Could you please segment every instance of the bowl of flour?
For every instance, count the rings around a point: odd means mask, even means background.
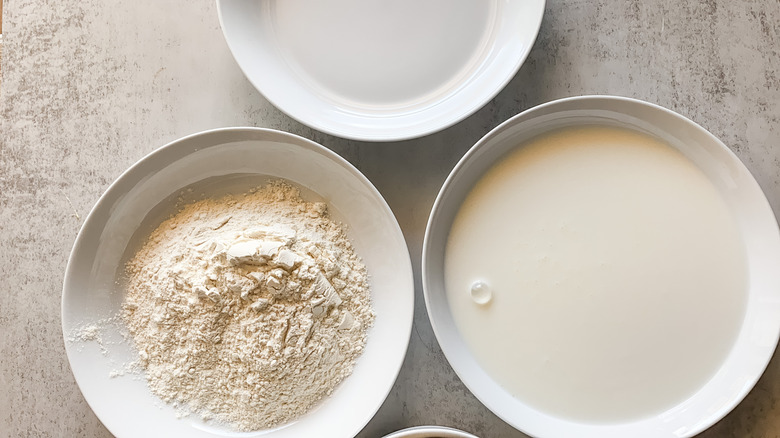
[[[173,142],[149,154],[120,176],[97,202],[78,235],[66,270],[62,302],[62,327],[71,368],[84,397],[107,428],[117,437],[153,435],[199,437],[234,435],[305,436],[353,436],[370,420],[389,392],[402,364],[411,330],[414,292],[410,259],[401,230],[383,198],[362,174],[338,155],[311,141],[283,132],[254,128],[226,128],[199,133]]]

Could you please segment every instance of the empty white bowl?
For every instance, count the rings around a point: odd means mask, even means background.
[[[71,368],[84,397],[105,426],[117,437],[161,436],[172,437],[256,436],[291,437],[311,436],[342,437],[356,435],[371,418],[389,393],[404,359],[412,324],[414,293],[411,264],[404,238],[392,212],[380,194],[362,174],[345,160],[322,146],[300,137],[277,131],[254,128],[226,128],[195,134],[173,142],[146,156],[120,176],[99,200],[86,219],[73,248],[65,275],[62,302],[62,327]],[[133,235],[147,216],[153,216],[173,202],[170,196],[193,184],[209,179],[212,188],[231,183],[236,175],[251,175],[285,179],[303,188],[304,198],[327,201],[332,218],[347,225],[348,235],[368,270],[376,319],[369,331],[366,349],[358,359],[353,372],[317,407],[297,420],[273,430],[238,434],[226,428],[205,423],[194,416],[178,419],[175,409],[163,403],[148,390],[145,380],[128,375],[111,378],[110,374],[135,358],[132,348],[121,336],[121,322],[111,323],[104,321],[118,314],[124,294],[117,284],[123,254],[134,239]],[[95,322],[102,327],[101,342],[67,340],[81,328]]]
[[[460,161],[446,180],[435,202],[428,223],[423,247],[422,266],[423,286],[428,313],[437,338],[449,362],[468,388],[494,413],[510,424],[528,434],[539,437],[688,437],[703,431],[731,411],[748,393],[762,374],[776,347],[780,330],[780,242],[776,219],[761,189],[742,163],[723,143],[698,125],[673,112],[651,104],[627,98],[603,96],[587,96],[559,100],[533,108],[508,120],[483,137]],[[552,130],[587,124],[598,124],[633,129],[659,138],[678,150],[702,171],[722,196],[733,213],[746,248],[749,283],[746,313],[735,343],[715,375],[693,395],[662,413],[635,420],[602,424],[579,422],[538,410],[510,394],[483,369],[469,351],[455,324],[445,290],[444,271],[445,249],[450,228],[463,200],[485,172],[525,141]]]
[[[291,0],[277,1],[217,0],[221,28],[230,50],[249,81],[275,106],[290,116],[311,127],[340,137],[369,141],[390,141],[419,137],[451,126],[476,111],[496,95],[515,74],[529,53],[538,33],[545,5],[545,0],[490,0],[477,2],[470,0],[395,0],[390,2],[373,0]]]

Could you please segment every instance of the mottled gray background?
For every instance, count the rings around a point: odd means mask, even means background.
[[[457,126],[421,139],[390,144],[372,144],[342,140],[311,130],[280,113],[251,87],[229,54],[220,32],[213,0],[5,0],[3,23],[4,36],[0,85],[0,415],[0,436],[106,437],[110,435],[88,407],[71,376],[60,331],[60,301],[63,272],[73,240],[86,214],[98,197],[125,168],[160,145],[184,135],[214,127],[245,125],[275,128],[299,134],[332,148],[360,168],[385,196],[404,230],[414,264],[417,290],[415,324],[404,368],[385,404],[361,436],[374,437],[410,425],[437,424],[459,427],[485,437],[523,436],[488,412],[463,386],[442,355],[425,314],[419,278],[420,254],[425,222],[436,193],[446,175],[470,145],[497,124],[524,109],[560,97],[596,93],[616,94],[643,99],[671,108],[704,126],[730,146],[752,171],[776,211],[780,208],[780,2],[776,0],[733,1],[623,0],[550,0],[537,43],[518,75],[493,101]],[[780,364],[776,357],[755,389],[735,411],[701,436],[780,437]]]

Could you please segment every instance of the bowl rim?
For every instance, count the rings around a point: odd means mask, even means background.
[[[270,128],[248,127],[235,126],[210,129],[193,133],[168,142],[143,156],[116,177],[100,196],[85,217],[71,248],[64,271],[60,302],[60,328],[69,366],[73,374],[73,362],[76,352],[75,347],[69,342],[66,311],[70,294],[70,278],[74,276],[74,271],[78,256],[78,249],[83,243],[89,230],[95,226],[96,217],[111,197],[122,193],[121,184],[141,167],[177,148],[183,148],[194,139],[227,134],[244,135],[260,135],[268,137],[258,141],[275,141],[301,147],[322,155],[346,170],[362,184],[375,198],[382,208],[382,214],[392,218],[392,233],[401,237],[400,242],[403,246],[406,256],[401,263],[409,277],[403,280],[409,286],[404,313],[408,314],[407,321],[403,328],[405,342],[402,353],[392,368],[394,378],[380,390],[382,402],[373,407],[371,415],[354,424],[353,434],[357,434],[376,414],[391,391],[403,365],[408,348],[413,324],[414,300],[414,290],[413,269],[407,243],[396,217],[386,200],[370,180],[351,163],[335,152],[316,142],[295,134]],[[88,405],[105,427],[115,436],[119,436],[124,431],[115,429],[114,425],[103,422],[79,381],[74,374],[74,379]],[[201,149],[189,146],[189,151],[170,162],[172,163]],[[241,140],[252,140],[250,137]]]
[[[445,426],[424,425],[422,426],[415,426],[406,428],[396,431],[384,436],[383,438],[421,438],[425,437],[438,438],[478,438],[477,436],[459,429]]]
[[[510,129],[518,122],[532,120],[538,115],[550,114],[555,107],[578,102],[593,102],[593,106],[604,102],[622,103],[657,111],[676,119],[707,137],[710,142],[728,155],[729,159],[742,168],[747,174],[756,191],[758,207],[772,216],[773,235],[769,236],[773,241],[775,248],[773,255],[777,256],[780,245],[780,236],[777,218],[765,194],[749,170],[733,151],[706,129],[681,114],[656,104],[633,98],[613,95],[583,95],[562,98],[540,104],[525,110],[501,123],[478,140],[463,156],[448,175],[434,201],[426,226],[422,248],[421,267],[422,286],[426,309],[432,328],[445,356],[455,372],[474,395],[494,413],[515,428],[533,436],[540,430],[537,426],[530,428],[522,426],[523,422],[494,411],[489,400],[483,400],[469,375],[463,375],[462,370],[452,362],[453,347],[442,340],[444,332],[435,315],[431,296],[432,284],[430,268],[432,253],[435,249],[431,247],[431,242],[437,220],[450,188],[463,170],[483,148],[489,147],[493,139]],[[758,372],[750,376],[739,393],[720,410],[689,428],[676,432],[675,436],[693,436],[707,429],[722,419],[741,403],[758,381],[765,371],[776,350],[780,336],[780,320],[772,329],[772,350],[762,360]],[[621,426],[644,420],[634,419],[624,423],[594,424],[574,421],[570,422],[589,427],[603,427],[603,432],[614,426]],[[565,420],[544,413],[545,421],[560,422]]]

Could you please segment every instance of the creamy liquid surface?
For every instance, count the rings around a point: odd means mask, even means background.
[[[495,380],[517,398],[546,413],[579,421],[599,423],[633,420],[663,412],[690,397],[714,375],[731,348],[742,323],[746,305],[747,273],[744,245],[732,214],[716,189],[698,168],[674,149],[650,137],[622,129],[595,126],[560,130],[538,138],[512,153],[485,174],[461,206],[450,233],[445,256],[445,283],[455,323],[478,362]]]
[[[488,44],[491,30],[500,7],[497,1],[449,0],[328,0],[285,0],[271,2],[275,34],[287,61],[300,75],[332,99],[375,109],[416,104],[452,91],[482,62],[490,49]]]

